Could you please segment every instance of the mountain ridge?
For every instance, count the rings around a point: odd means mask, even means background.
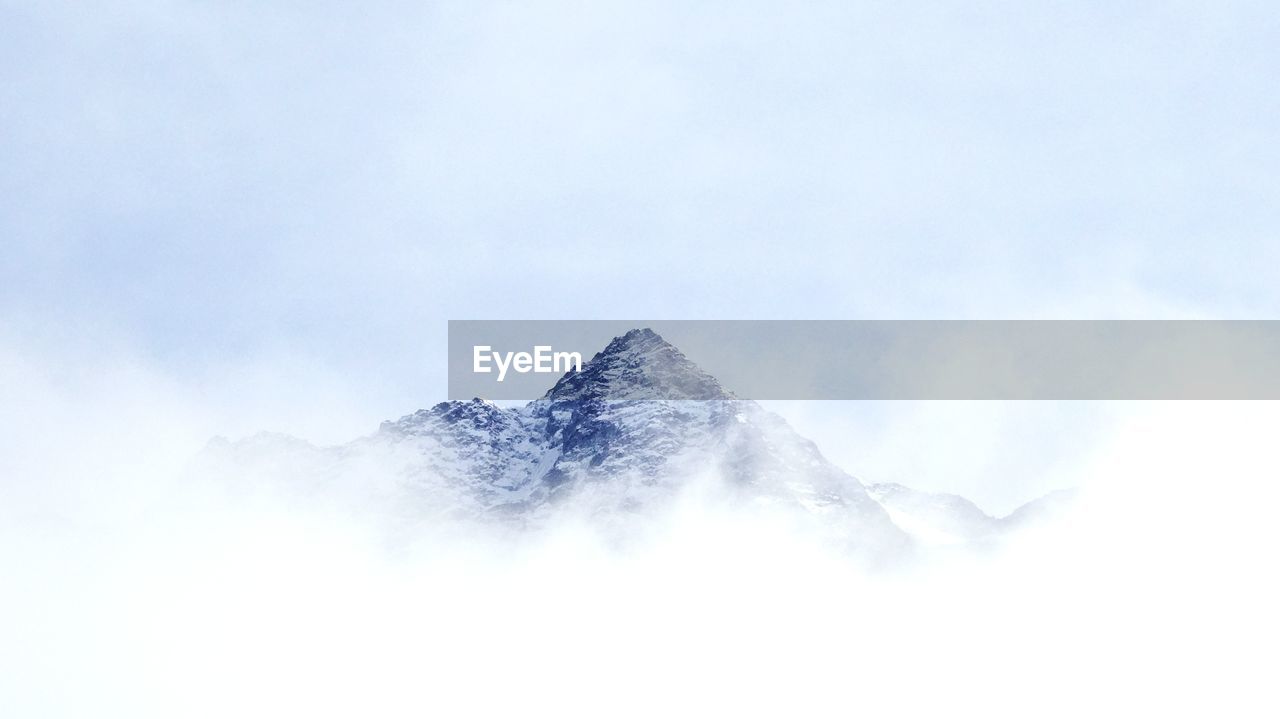
[[[382,423],[376,433],[333,448],[306,448],[291,441],[256,438],[210,448],[204,458],[226,470],[273,481],[272,472],[292,476],[291,485],[303,488],[341,487],[363,498],[371,493],[408,523],[455,519],[542,527],[570,514],[624,528],[632,517],[657,515],[694,486],[713,484],[721,500],[736,506],[766,507],[812,518],[833,541],[872,557],[896,556],[935,542],[931,534],[941,532],[949,543],[985,540],[999,531],[998,523],[962,497],[918,492],[899,485],[866,485],[827,460],[814,443],[798,434],[782,418],[732,394],[653,330],[641,327],[615,338],[577,371],[565,373],[541,398],[519,407],[501,407],[480,398],[446,401]]]

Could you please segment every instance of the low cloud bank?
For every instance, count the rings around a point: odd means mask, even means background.
[[[867,573],[784,516],[730,511],[691,498],[655,520],[640,542],[617,548],[589,526],[567,524],[514,542],[467,529],[398,543],[342,507],[227,494],[211,484],[183,482],[188,460],[212,433],[198,392],[158,380],[144,369],[117,366],[83,378],[53,377],[9,355],[5,362],[4,476],[0,563],[7,589],[0,598],[0,712],[13,716],[388,716],[528,714],[651,716],[664,714],[1062,716],[1172,711],[1250,716],[1270,713],[1268,658],[1277,637],[1272,551],[1279,462],[1272,447],[1280,410],[1275,403],[1136,403],[1125,405],[1114,429],[1078,457],[1081,499],[1063,521],[1024,532],[995,552],[930,557],[896,571]]]

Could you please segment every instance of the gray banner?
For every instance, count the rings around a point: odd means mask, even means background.
[[[641,327],[653,330],[660,338],[644,333],[631,336],[674,346],[679,353],[646,351],[614,358],[616,380],[635,399],[701,398],[689,395],[690,382],[634,381],[649,373],[691,372],[690,366],[678,361],[681,354],[735,396],[746,399],[846,400],[851,399],[988,399],[1011,400],[1064,399],[1280,399],[1280,321],[1257,321],[521,321],[449,321],[449,398],[507,400],[540,398],[568,372],[573,374],[572,353],[579,354],[583,368],[615,339]],[[626,341],[615,346],[615,354],[628,352]]]

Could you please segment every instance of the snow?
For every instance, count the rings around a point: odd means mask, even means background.
[[[377,433],[335,448],[316,448],[298,439],[263,434],[234,443],[212,443],[204,460],[235,465],[238,475],[267,483],[283,481],[300,493],[334,492],[384,506],[406,522],[435,521],[442,517],[523,525],[553,522],[570,510],[625,526],[628,516],[661,511],[697,482],[711,475],[729,500],[791,508],[819,520],[837,541],[887,552],[906,551],[911,544],[949,544],[982,540],[999,530],[999,523],[959,496],[916,492],[900,485],[873,485],[870,490],[825,459],[814,444],[796,433],[784,420],[750,401],[738,399],[651,330],[634,330],[614,340],[577,372],[568,373],[542,398],[519,408],[503,408],[481,399],[444,402],[383,424]]]

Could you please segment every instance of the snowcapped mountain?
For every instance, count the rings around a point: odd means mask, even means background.
[[[1007,516],[995,517],[987,514],[972,502],[958,495],[923,491],[892,483],[867,485],[868,493],[887,510],[895,524],[911,535],[918,544],[931,546],[974,545],[989,542],[1011,532],[1033,525],[1056,519],[1068,509],[1076,496],[1075,490],[1057,490],[1020,506]]]
[[[985,540],[1000,532],[1000,521],[988,515],[970,501],[958,495],[918,491],[893,482],[868,485],[868,493],[887,510],[894,522],[920,542],[932,545],[966,544]]]
[[[630,517],[655,515],[695,489],[730,505],[780,509],[813,519],[834,540],[868,554],[884,556],[908,550],[915,541],[973,541],[998,530],[998,523],[962,497],[918,493],[898,485],[874,485],[869,489],[824,458],[813,443],[795,433],[785,421],[751,401],[738,399],[652,330],[638,328],[616,338],[577,371],[566,374],[541,398],[518,408],[504,408],[480,399],[444,402],[383,424],[377,433],[337,447],[321,448],[281,435],[261,435],[237,442],[213,443],[203,458],[204,467],[312,495],[342,497],[342,502],[390,509],[410,524],[460,520],[520,527],[544,526],[567,514],[624,527]]]
[[[1069,510],[1079,497],[1076,489],[1059,489],[1022,505],[1006,516],[999,520],[1003,529],[1008,530],[1014,530],[1058,519]]]

